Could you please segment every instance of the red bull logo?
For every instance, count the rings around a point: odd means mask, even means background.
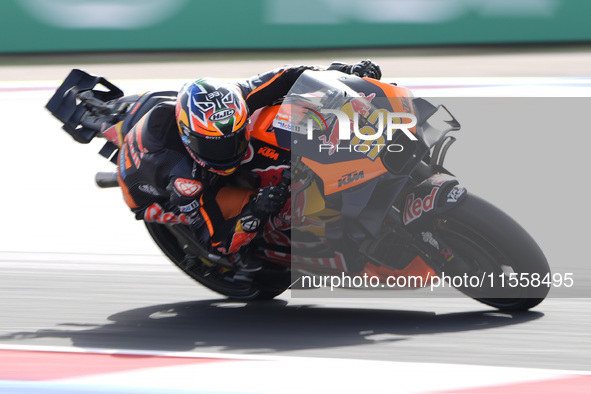
[[[375,117],[375,121],[369,125],[371,130],[367,131],[368,125],[364,125],[364,132],[359,131],[359,115],[367,119],[372,107],[370,103],[375,96],[375,92],[367,96],[363,95],[359,98],[354,98],[349,102],[353,111],[353,119],[344,111],[333,109],[321,109],[320,114],[324,115],[329,114],[335,116],[337,120],[329,131],[327,135],[321,135],[317,138],[321,141],[319,151],[327,151],[330,156],[340,150],[353,151],[367,153],[378,145],[380,149],[386,146],[390,152],[399,152],[403,149],[401,144],[384,144],[386,140],[391,142],[394,132],[400,131],[413,141],[417,141],[417,137],[409,130],[416,126],[417,120],[414,114],[408,113],[389,112],[384,110],[375,111],[371,117]],[[313,119],[308,119],[307,130],[307,140],[313,140]],[[342,140],[351,141],[352,135],[357,142],[344,146],[339,146]],[[324,124],[329,123],[322,117]]]
[[[361,98],[355,98],[351,101],[351,105],[354,112],[359,114],[362,116],[367,117],[371,108],[371,102],[376,96],[375,92],[367,96],[363,93],[359,92]]]
[[[324,135],[319,136],[319,140],[322,142],[321,147],[324,146],[328,148],[328,154],[331,155],[337,150],[337,146],[339,145],[339,140],[338,125],[331,130],[329,135],[328,136]]]

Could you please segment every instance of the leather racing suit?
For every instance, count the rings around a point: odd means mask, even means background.
[[[125,201],[139,220],[164,223],[182,223],[190,225],[198,241],[212,252],[219,254],[235,254],[253,239],[266,220],[253,210],[253,197],[257,191],[227,186],[226,178],[199,165],[189,154],[181,141],[175,116],[175,102],[162,102],[150,110],[127,134],[119,154],[118,163],[118,177]],[[299,76],[306,70],[321,70],[312,66],[285,66],[236,83],[247,104],[249,115],[258,109],[271,104],[286,95]],[[334,63],[327,69],[353,73],[353,66],[340,63]]]

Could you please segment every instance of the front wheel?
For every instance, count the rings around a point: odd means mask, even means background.
[[[196,257],[190,261],[187,260],[182,244],[166,225],[150,222],[145,222],[148,231],[155,242],[168,258],[186,274],[207,288],[230,298],[240,300],[269,300],[284,292],[290,284],[284,278],[289,276],[289,272],[264,270],[262,278],[249,284],[233,282],[225,269],[207,264],[206,260]]]
[[[502,310],[513,311],[527,310],[539,304],[549,292],[548,280],[550,276],[550,268],[542,251],[535,241],[519,224],[506,214],[488,202],[470,193],[461,204],[436,219],[436,230],[440,238],[451,250],[456,258],[445,263],[441,270],[450,276],[478,277],[481,281],[479,286],[470,285],[457,287],[463,293],[483,303]]]

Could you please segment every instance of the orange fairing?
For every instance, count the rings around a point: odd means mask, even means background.
[[[432,283],[429,281],[438,276],[436,272],[430,267],[425,262],[420,256],[416,256],[407,267],[401,270],[397,270],[383,266],[378,266],[368,262],[364,268],[360,275],[365,274],[369,276],[378,278],[385,283],[389,277],[404,277],[408,278],[412,277],[416,278],[412,281],[408,281],[409,285],[415,284],[419,285],[422,284],[424,288]]]
[[[221,188],[216,196],[216,201],[225,220],[238,216],[244,207],[249,201],[251,196],[256,193],[252,190],[241,187],[226,186],[226,187]]]
[[[395,112],[402,113],[410,113],[414,114],[414,110],[411,101],[411,93],[407,88],[396,86],[389,84],[370,78],[362,78],[365,80],[373,84],[378,86],[385,94],[388,98]],[[408,129],[411,133],[416,134],[416,126]]]
[[[273,119],[277,116],[280,106],[274,106],[270,107],[265,107],[254,112],[250,118],[250,122],[247,126],[247,134],[251,137],[274,146],[278,146],[275,134],[267,131],[272,125]]]
[[[329,164],[322,164],[307,158],[303,158],[302,162],[308,166],[311,170],[321,178],[324,184],[324,194],[327,195],[335,193],[357,185],[369,180],[377,177],[387,172],[380,159],[373,161],[366,158],[356,160],[340,162]],[[345,177],[352,173],[353,170],[357,174],[363,171],[363,177],[357,177],[355,181],[351,182],[339,182]]]

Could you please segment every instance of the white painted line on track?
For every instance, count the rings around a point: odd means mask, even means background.
[[[427,363],[410,363],[346,359],[227,354],[220,353],[135,351],[119,349],[83,349],[64,347],[44,347],[0,345],[0,349],[18,351],[104,354],[218,359],[233,360],[231,364],[152,368],[60,380],[68,385],[83,384],[85,388],[117,384],[129,388],[182,389],[191,388],[219,392],[231,389],[235,391],[272,393],[309,391],[318,392],[411,392],[441,390],[458,390],[462,388],[539,381],[547,379],[558,379],[567,375],[589,376],[588,372],[476,366]],[[402,86],[411,86],[417,96],[470,96],[474,95],[527,96],[590,96],[591,78],[454,78],[392,79]],[[163,257],[155,255],[128,256],[115,254],[38,254],[22,252],[0,252],[0,267],[8,268],[23,267],[32,268],[43,262],[44,266],[59,269],[108,269],[135,270],[139,263],[156,270],[168,264]],[[49,98],[59,81],[40,82],[0,82],[0,100],[27,100],[31,98]],[[129,94],[150,90],[176,89],[181,81],[177,80],[124,80],[121,87]],[[261,381],[258,386],[252,386],[252,380]],[[134,222],[130,213],[125,221]],[[80,249],[88,250],[88,245],[81,245]],[[54,133],[61,133],[57,126]],[[565,385],[564,392],[570,392]]]
[[[480,368],[480,367],[496,371],[507,371],[511,370],[524,371],[543,371],[549,374],[568,374],[587,375],[591,376],[591,371],[551,369],[487,366],[477,366],[466,364],[452,364],[430,363],[414,362],[410,363],[391,361],[377,361],[346,358],[306,357],[301,357],[274,355],[246,354],[230,353],[215,353],[188,351],[179,352],[169,351],[148,350],[105,348],[89,348],[58,346],[18,345],[4,344],[0,343],[0,350],[36,351],[41,352],[62,352],[67,353],[117,355],[122,354],[144,356],[154,356],[188,358],[221,358],[230,360],[245,361],[283,361],[296,359],[301,360],[316,360],[333,361],[356,362],[372,362],[394,364],[413,364],[425,366],[432,366],[451,365],[459,367]]]
[[[469,388],[516,385],[585,376],[590,377],[589,373],[555,370],[427,363],[410,363],[346,359],[249,355],[191,352],[159,352],[110,349],[22,346],[0,345],[0,352],[9,351],[31,352],[55,353],[55,362],[74,354],[89,355],[88,363],[92,363],[92,355],[108,355],[120,358],[124,356],[143,356],[154,358],[166,358],[175,357],[187,361],[174,365],[141,367],[123,366],[121,372],[98,373],[47,380],[48,382],[87,387],[112,386],[122,388],[146,388],[179,391],[187,389],[212,392],[276,393],[327,392],[351,393],[370,392],[424,393],[448,390],[462,390]],[[190,363],[191,358],[195,360],[195,364]],[[137,359],[141,361],[148,361],[144,358]],[[216,361],[232,361],[227,363]],[[133,357],[129,361],[133,364]]]
[[[384,77],[383,81],[396,83],[400,86],[407,87],[424,97],[553,97],[591,97],[591,77],[587,76],[579,77],[465,77],[439,78],[435,77],[415,78],[406,78]],[[128,94],[159,90],[178,90],[186,80],[174,79],[139,79],[135,80],[125,79],[111,81],[120,87]],[[45,94],[50,93],[58,87],[61,81],[0,81],[0,97],[4,94],[16,95],[17,97],[28,94]],[[230,81],[239,81],[234,78],[220,78]]]

